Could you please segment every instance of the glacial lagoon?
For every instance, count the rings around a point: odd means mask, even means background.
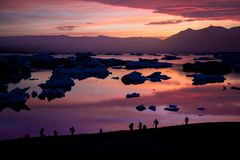
[[[3,108],[0,114],[0,139],[7,139],[23,137],[27,133],[33,137],[38,136],[40,128],[45,128],[45,135],[53,135],[53,130],[57,130],[60,135],[64,135],[69,134],[69,127],[74,126],[77,134],[86,133],[97,133],[101,127],[103,131],[128,130],[129,123],[133,122],[136,129],[139,120],[149,128],[153,128],[153,119],[158,119],[160,127],[184,124],[184,118],[188,115],[190,123],[211,122],[240,121],[240,103],[239,98],[240,94],[240,90],[231,89],[232,86],[240,87],[240,73],[232,72],[224,75],[224,82],[218,83],[209,83],[201,85],[193,85],[193,81],[192,72],[183,72],[183,64],[188,63],[194,63],[201,55],[189,54],[177,55],[183,59],[169,60],[160,60],[165,54],[157,55],[149,55],[145,54],[140,56],[136,55],[123,54],[121,55],[96,55],[97,58],[105,59],[114,58],[124,60],[138,61],[139,58],[146,59],[157,59],[161,62],[167,62],[173,64],[173,67],[161,68],[126,69],[123,67],[108,67],[109,74],[105,79],[91,77],[81,80],[73,79],[75,84],[70,91],[66,91],[64,97],[51,100],[41,100],[37,97],[34,98],[31,96],[27,99],[26,104],[30,110],[20,110],[18,113],[11,108]],[[52,70],[48,69],[32,70],[31,75],[28,79],[23,79],[19,82],[14,84],[12,83],[8,84],[8,92],[17,87],[22,88],[30,87],[27,92],[31,95],[32,91],[36,91],[39,95],[42,91],[39,84],[44,83],[52,76]],[[140,84],[132,84],[126,85],[120,80],[124,76],[134,71],[140,72],[145,78],[155,72],[161,72],[161,74],[170,77],[170,79],[154,82],[147,80]],[[178,112],[173,112],[165,110],[169,105],[177,105],[179,108]],[[140,97],[126,98],[126,95],[132,93],[140,93]],[[135,109],[139,105],[144,105],[146,109],[142,111]],[[75,55],[62,55],[60,54],[53,57],[67,57]],[[148,109],[151,105],[156,106],[156,111]],[[210,60],[202,58],[199,59],[205,62]]]

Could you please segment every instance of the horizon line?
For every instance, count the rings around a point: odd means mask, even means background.
[[[1,38],[8,37],[33,37],[42,36],[40,37],[49,36],[61,36],[73,38],[82,38],[86,37],[87,39],[87,37],[92,38],[102,37],[117,38],[123,38],[121,39],[128,38],[150,38],[155,39],[164,40],[183,31],[190,30],[197,31],[206,29],[212,27],[219,27],[229,30],[235,28],[239,28],[240,26],[229,27],[229,28],[221,26],[209,25],[210,26],[199,29],[196,29],[188,28],[184,30],[182,30],[171,35],[167,37],[159,37],[155,36],[153,37],[149,36],[151,37],[137,36],[128,37],[122,36],[124,37],[120,36],[115,36],[99,35],[90,36],[92,35],[75,36],[64,34],[48,34],[44,35],[46,34],[41,35],[35,34],[37,35],[32,34],[26,35],[0,35]]]

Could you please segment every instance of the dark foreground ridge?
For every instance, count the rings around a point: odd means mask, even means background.
[[[66,153],[72,155],[77,155],[90,158],[105,159],[112,158],[117,159],[121,157],[130,156],[137,158],[152,157],[164,155],[173,156],[174,153],[178,153],[178,155],[188,155],[191,153],[196,153],[200,156],[209,154],[226,155],[236,155],[239,148],[240,136],[240,122],[224,122],[220,123],[213,123],[191,124],[187,126],[180,126],[166,127],[154,129],[127,131],[119,131],[106,133],[92,134],[87,134],[71,136],[47,137],[0,141],[0,149],[1,153],[16,153],[21,152],[25,155],[33,153],[46,154],[57,152],[57,155],[61,155]]]

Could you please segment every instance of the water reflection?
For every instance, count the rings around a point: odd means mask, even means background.
[[[31,108],[31,111],[23,111],[19,113],[15,113],[10,109],[3,110],[0,114],[0,139],[15,138],[30,132],[31,136],[37,136],[40,128],[44,127],[47,135],[52,134],[54,129],[58,131],[59,135],[68,133],[68,128],[73,125],[76,129],[76,133],[85,133],[98,132],[101,127],[105,131],[124,129],[128,129],[129,122],[133,122],[137,123],[140,121],[147,124],[148,128],[152,127],[152,121],[157,118],[161,126],[183,124],[185,116],[188,115],[190,119],[190,123],[196,122],[219,121],[240,121],[240,114],[239,91],[231,90],[231,86],[240,86],[239,78],[239,74],[232,73],[225,76],[226,82],[219,84],[217,83],[200,86],[192,86],[192,77],[186,77],[186,73],[182,72],[182,64],[186,62],[194,62],[192,54],[186,56],[182,56],[182,60],[175,60],[173,68],[155,69],[145,69],[137,70],[145,76],[152,74],[154,72],[160,72],[165,75],[168,75],[171,79],[160,82],[153,82],[147,81],[143,84],[126,86],[119,80],[112,79],[112,77],[121,77],[132,72],[132,70],[118,69],[109,69],[112,74],[105,79],[88,78],[80,81],[74,80],[75,85],[70,92],[66,92],[65,97],[60,99],[55,99],[51,101],[29,98],[26,104]],[[17,86],[23,88],[31,86],[28,92],[30,93],[34,90],[39,93],[42,91],[38,84],[43,83],[51,76],[52,71],[47,70],[43,71],[32,72],[32,77],[39,80],[22,80],[17,84],[13,84],[9,85],[9,91]],[[141,104],[148,106],[155,105],[157,108],[155,112],[148,109],[142,112],[137,111],[135,107]],[[175,113],[164,111],[164,107],[166,107],[170,104],[177,104],[180,108],[179,112]],[[140,93],[142,97],[130,99],[126,99],[126,94],[134,92]],[[136,60],[140,57],[134,56],[129,56],[125,55],[116,57],[121,59]],[[143,56],[143,58],[161,58],[161,56],[157,57],[153,56]],[[204,112],[196,109],[200,107],[205,107]],[[112,58],[115,56],[98,56],[104,58]],[[226,91],[222,91],[222,85],[227,86]],[[200,114],[205,116],[198,116]]]

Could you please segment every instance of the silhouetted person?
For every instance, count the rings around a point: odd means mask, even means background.
[[[30,138],[30,134],[26,134],[25,136],[25,140],[26,139]]]
[[[130,131],[133,131],[134,123],[130,123],[129,127]]]
[[[142,123],[140,121],[138,126],[139,130],[142,130]]]
[[[72,136],[73,135],[74,135],[75,130],[76,129],[72,126],[69,130]]]
[[[147,126],[145,125],[143,125],[143,130],[146,130],[147,128]]]
[[[223,91],[227,90],[226,89],[226,86],[223,86]]]
[[[40,133],[40,137],[45,137],[44,130],[44,128],[41,128]]]
[[[159,123],[157,119],[155,119],[153,123],[154,123],[154,126],[156,129]]]
[[[57,137],[58,135],[58,133],[55,129],[54,131],[54,137]]]
[[[103,132],[102,128],[101,127],[99,133],[102,134]]]
[[[189,119],[186,115],[185,120],[185,125],[188,125]]]

